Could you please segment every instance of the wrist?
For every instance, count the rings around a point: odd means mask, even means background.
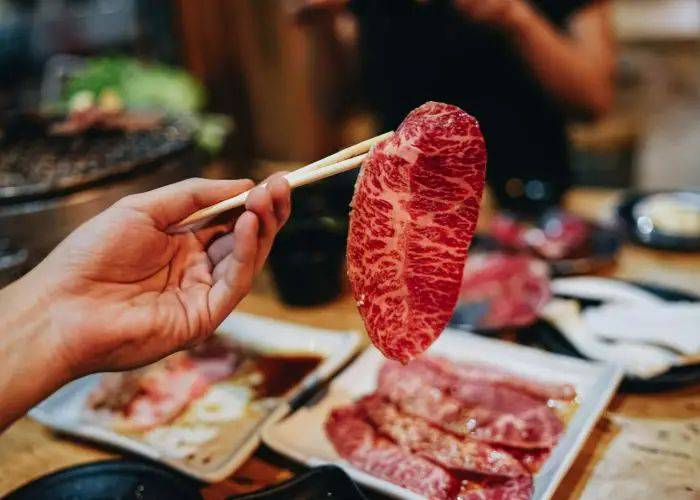
[[[83,375],[79,372],[71,361],[64,337],[71,331],[70,319],[62,313],[63,305],[66,301],[66,294],[60,285],[63,277],[57,275],[53,272],[54,268],[49,261],[44,260],[21,280],[20,285],[25,304],[31,303],[30,307],[35,312],[36,318],[34,325],[36,340],[41,343],[43,350],[51,353],[46,362],[50,367],[55,379],[62,385]]]
[[[7,304],[11,307],[2,307],[6,321],[2,324],[7,326],[0,334],[6,333],[21,338],[31,359],[42,363],[45,369],[40,372],[45,374],[47,379],[54,380],[58,386],[68,382],[71,377],[69,368],[60,352],[60,335],[53,313],[53,304],[57,291],[48,285],[44,276],[36,269],[23,277],[8,288]]]
[[[59,352],[49,305],[49,291],[30,273],[11,285],[0,291],[0,358],[2,362],[0,369],[0,391],[3,395],[3,407],[0,411],[0,429],[21,415],[34,405],[71,380],[70,370]]]

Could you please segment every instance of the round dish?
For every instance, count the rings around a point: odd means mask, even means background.
[[[700,251],[700,233],[694,236],[669,233],[655,226],[651,217],[645,213],[645,206],[661,197],[668,198],[668,200],[683,199],[684,203],[688,198],[697,199],[698,208],[700,212],[700,191],[661,191],[642,193],[628,193],[618,205],[617,212],[618,219],[630,238],[635,242],[641,245],[656,249],[674,251],[693,252]]]
[[[326,499],[341,500],[367,500],[352,479],[339,467],[331,465],[326,465],[312,468],[308,471],[278,485],[248,494],[231,496],[226,500],[285,500],[289,499],[302,500]]]
[[[8,495],[5,500],[73,500],[79,498],[83,500],[102,500],[106,499],[117,500],[157,500],[165,498],[173,500],[201,500],[203,496],[199,493],[197,483],[180,475],[169,469],[145,462],[130,460],[107,460],[66,468],[39,478],[21,487]]]
[[[693,384],[700,383],[700,364],[680,367],[675,367],[660,375],[648,379],[626,376],[620,386],[621,392],[640,393],[661,392]],[[518,330],[517,335],[519,342],[538,346],[554,353],[563,354],[584,359],[588,359],[572,346],[559,330],[547,322],[539,319],[535,324]],[[652,293],[669,302],[686,301],[698,302],[700,298],[692,294],[654,285],[631,283],[642,289]],[[594,301],[579,300],[578,300],[583,308],[598,304]]]

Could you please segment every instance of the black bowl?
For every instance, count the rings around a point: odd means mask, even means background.
[[[198,490],[198,483],[171,470],[151,463],[133,460],[108,460],[63,469],[35,480],[21,487],[8,495],[5,500],[167,500],[201,500],[202,497]]]
[[[310,306],[324,303],[339,297],[342,287],[341,274],[345,255],[346,227],[342,220],[331,217],[305,217],[292,219],[278,235],[269,260],[277,290],[283,302],[296,306]]]
[[[653,195],[666,193],[671,194],[675,191],[656,191],[642,193],[634,192],[628,193],[622,200],[617,209],[617,216],[622,226],[631,240],[640,245],[661,250],[685,252],[695,252],[700,251],[700,235],[693,237],[689,237],[670,234],[665,233],[656,229],[646,232],[641,231],[637,223],[637,219],[634,214],[635,208],[638,204],[643,202],[649,197]],[[695,191],[682,191],[685,192],[697,192]]]
[[[329,465],[314,468],[281,484],[249,494],[233,496],[227,500],[316,500],[320,499],[337,500],[366,500],[366,498],[348,475],[340,467]]]

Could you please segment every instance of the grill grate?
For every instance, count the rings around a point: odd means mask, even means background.
[[[116,175],[124,174],[149,163],[185,149],[191,144],[191,130],[183,123],[171,121],[149,131],[138,131],[90,130],[75,136],[56,136],[47,134],[50,120],[34,117],[24,117],[5,127],[5,135],[0,137],[0,204],[46,197],[81,188]]]

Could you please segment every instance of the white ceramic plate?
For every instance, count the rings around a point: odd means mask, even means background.
[[[66,386],[28,412],[31,417],[53,429],[65,433],[122,448],[168,465],[203,481],[215,482],[226,478],[251,455],[260,442],[260,431],[263,426],[276,422],[289,412],[291,401],[302,392],[327,379],[348,361],[357,351],[361,344],[361,337],[357,332],[323,330],[295,324],[286,323],[242,313],[235,313],[224,321],[217,331],[221,335],[227,336],[246,347],[265,354],[285,353],[300,354],[317,354],[325,358],[319,365],[283,397],[272,400],[264,415],[254,428],[240,439],[230,443],[230,450],[220,459],[205,465],[165,456],[162,452],[140,439],[119,433],[107,427],[84,420],[85,400],[99,381],[100,374],[85,377]]]
[[[438,354],[456,360],[469,360],[494,363],[500,367],[536,380],[573,384],[579,396],[579,406],[569,423],[564,434],[547,461],[534,478],[534,499],[546,499],[551,496],[583,445],[591,430],[613,395],[620,381],[622,373],[618,367],[553,354],[517,345],[481,337],[468,333],[447,329],[429,350],[430,354]],[[266,425],[263,431],[263,441],[273,449],[309,466],[331,463],[342,466],[357,482],[397,498],[416,499],[421,497],[403,488],[360,471],[338,456],[323,430],[323,425],[332,408],[349,403],[374,390],[379,369],[385,359],[371,346],[330,384],[328,392],[318,401],[312,405],[301,408],[284,420]]]

